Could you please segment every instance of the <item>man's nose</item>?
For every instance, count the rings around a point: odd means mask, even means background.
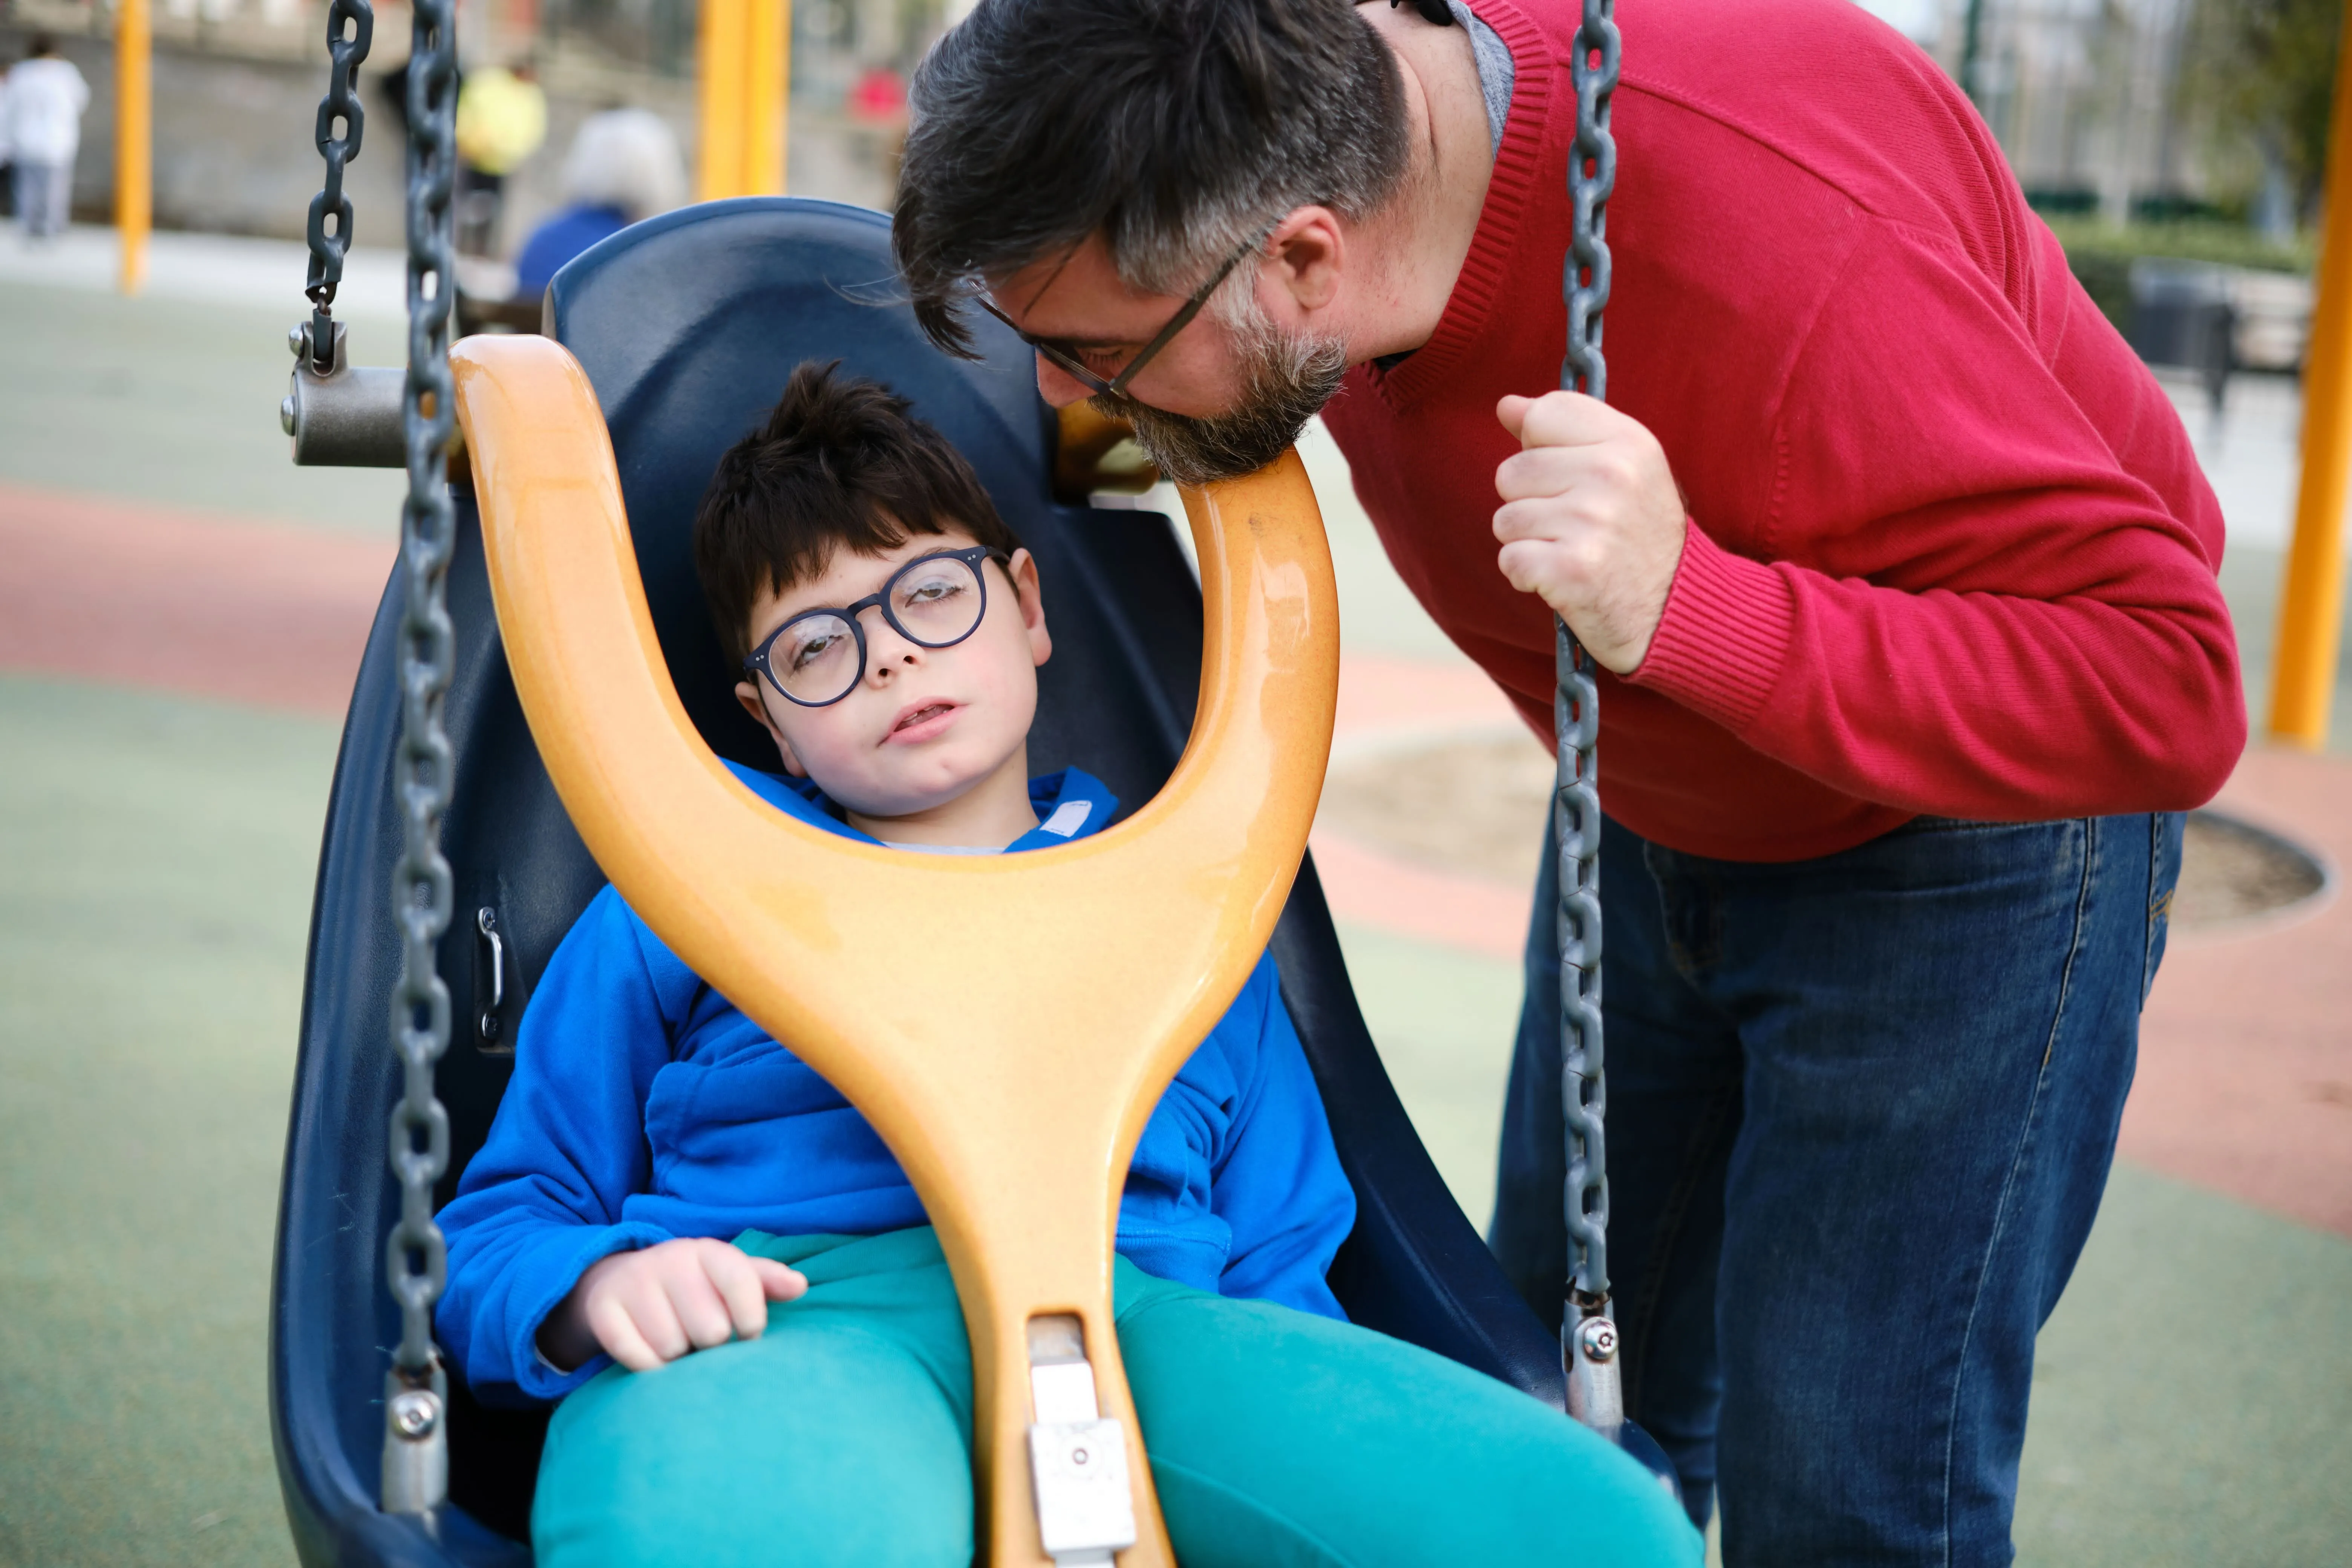
[[[1041,396],[1050,406],[1058,409],[1081,402],[1092,395],[1090,389],[1041,354],[1035,354],[1036,382]]]

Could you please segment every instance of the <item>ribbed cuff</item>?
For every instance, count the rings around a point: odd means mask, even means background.
[[[1794,624],[1793,593],[1781,574],[1763,564],[1724,551],[1690,521],[1681,560],[1663,616],[1642,664],[1627,679],[1632,683],[1658,691],[1739,734],[1765,703],[1784,668]]]

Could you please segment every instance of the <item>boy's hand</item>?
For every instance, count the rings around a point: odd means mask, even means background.
[[[767,1302],[795,1300],[808,1289],[804,1276],[778,1261],[748,1255],[729,1242],[705,1238],[677,1239],[603,1258],[584,1271],[575,1288],[542,1324],[538,1338],[541,1353],[559,1369],[568,1371],[587,1362],[599,1347],[633,1372],[647,1372],[695,1350],[760,1337],[767,1323]]]
[[[1562,391],[1534,398],[1505,396],[1496,409],[1500,422],[1524,447],[1496,469],[1496,490],[1505,503],[1493,517],[1500,569],[1515,588],[1537,594],[1561,616],[1598,663],[1622,676],[1640,666],[1661,620],[1685,545],[1686,512],[1661,446],[1641,423],[1584,395]]]

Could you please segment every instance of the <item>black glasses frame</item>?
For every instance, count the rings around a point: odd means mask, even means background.
[[[894,571],[879,590],[843,607],[817,606],[794,614],[770,634],[742,660],[743,670],[756,681],[763,679],[771,688],[798,707],[820,708],[839,703],[857,689],[867,670],[868,647],[860,618],[865,610],[877,607],[890,627],[914,645],[929,649],[951,648],[976,633],[986,616],[988,590],[984,562],[992,559],[1008,571],[1012,558],[1003,552],[985,545],[961,550],[931,552],[909,560]],[[823,616],[839,617],[850,627],[857,651],[857,668],[852,679],[838,695],[817,702],[801,699],[787,689],[772,667],[771,653],[774,643],[797,623]],[[898,581],[916,568],[939,560],[957,560],[971,568],[979,584],[981,599],[971,628],[946,641],[930,641],[912,632],[892,610],[889,596]]]
[[[1231,255],[1141,350],[1113,378],[1104,378],[1085,365],[1067,340],[1057,340],[1033,334],[1020,328],[985,292],[975,290],[974,298],[984,310],[1015,332],[1023,342],[1057,368],[1087,386],[1093,396],[1122,395],[1136,374],[1156,357],[1202,310],[1214,291],[1242,261],[1257,252],[1272,230],[1266,230]]]

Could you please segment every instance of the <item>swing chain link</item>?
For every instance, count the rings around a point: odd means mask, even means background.
[[[342,186],[345,167],[361,151],[365,117],[357,75],[372,47],[373,17],[370,0],[331,0],[325,23],[331,65],[329,89],[319,108],[314,139],[327,168],[323,187],[309,206],[307,233],[310,258],[305,292],[313,303],[310,341],[313,365],[321,375],[331,368],[334,332],[331,313],[351,241],[353,210]],[[324,225],[332,215],[335,231],[330,236]],[[333,133],[338,119],[345,127],[342,136]]]
[[[394,773],[404,838],[393,896],[403,942],[403,968],[393,999],[392,1035],[404,1073],[404,1091],[391,1116],[390,1163],[401,1187],[401,1217],[386,1241],[389,1286],[401,1309],[402,1332],[387,1383],[383,1507],[389,1511],[426,1511],[446,1496],[446,1373],[432,1336],[432,1312],[446,1283],[446,1241],[433,1219],[434,1188],[448,1164],[450,1123],[435,1092],[434,1071],[450,1039],[450,994],[436,968],[436,946],[452,916],[452,875],[437,839],[451,794],[454,752],[442,721],[454,666],[454,639],[445,591],[456,526],[446,468],[454,413],[447,354],[453,288],[452,197],[455,172],[456,0],[413,0],[413,38],[407,77],[406,226],[409,341],[402,416],[409,489],[403,513],[401,560],[404,596],[398,640],[403,721]]]
[[[1554,806],[1559,889],[1555,934],[1560,954],[1563,1115],[1567,1138],[1565,1203],[1574,1303],[1585,1318],[1604,1312],[1609,1292],[1606,1245],[1608,1209],[1604,1128],[1601,913],[1599,888],[1601,812],[1597,785],[1598,696],[1596,666],[1563,621],[1556,620],[1558,779]],[[1563,282],[1569,327],[1561,385],[1606,400],[1601,316],[1611,291],[1611,253],[1605,237],[1605,210],[1616,175],[1616,148],[1610,126],[1611,99],[1619,79],[1621,41],[1611,0],[1584,0],[1570,75],[1577,96],[1576,134],[1569,180],[1573,233]],[[1564,1342],[1575,1340],[1578,1325],[1572,1314],[1563,1324]]]

